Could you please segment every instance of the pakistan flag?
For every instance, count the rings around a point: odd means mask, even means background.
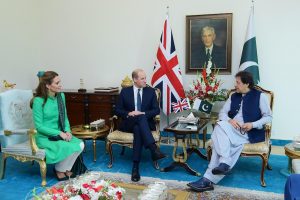
[[[239,71],[245,71],[243,70],[250,72],[253,76],[254,82],[256,85],[260,81],[259,74],[259,70],[257,53],[256,40],[254,28],[254,7],[252,6],[250,15],[248,25],[245,42],[244,44],[241,58]]]

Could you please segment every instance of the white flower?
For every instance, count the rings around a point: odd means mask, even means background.
[[[209,76],[211,72],[212,62],[210,61],[209,60],[207,66],[206,70],[207,76]]]
[[[75,195],[77,196],[72,196],[68,199],[71,200],[82,200],[81,196],[79,195]]]

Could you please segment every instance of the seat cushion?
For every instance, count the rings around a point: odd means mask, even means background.
[[[248,154],[255,153],[268,153],[269,151],[269,146],[264,142],[258,142],[260,143],[246,144],[245,143],[242,153],[250,153]]]
[[[128,143],[133,143],[133,133],[124,132],[117,130],[116,130],[112,132],[107,136],[107,140],[111,142],[115,142]],[[152,131],[152,136],[153,134],[154,139],[156,142],[159,141],[160,136],[158,132],[156,131]]]
[[[292,168],[294,173],[299,174],[300,174],[300,159],[293,159],[292,162]]]
[[[2,148],[2,152],[5,153],[13,154],[14,155],[27,156],[33,158],[44,159],[45,157],[45,150],[43,149],[39,149],[34,156],[32,153],[32,149],[31,149],[29,141],[25,141],[27,142],[11,145],[10,145],[4,148]]]
[[[261,143],[245,144],[242,152],[243,153],[251,154],[258,153],[267,153],[269,152],[269,148],[267,144],[264,142],[259,142]],[[212,141],[210,140],[208,140],[207,143],[207,147],[212,145]]]

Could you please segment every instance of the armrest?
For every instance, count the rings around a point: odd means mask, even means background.
[[[5,136],[9,136],[14,134],[23,135],[28,135],[28,138],[31,150],[32,150],[32,153],[34,156],[39,149],[36,144],[35,138],[35,134],[38,132],[34,129],[19,129],[17,130],[4,130],[4,134]]]
[[[30,129],[27,131],[29,138],[29,140],[33,155],[35,155],[39,148],[37,147],[35,139],[35,135],[37,131],[34,129]]]
[[[156,115],[154,118],[155,122],[157,123],[158,122],[159,124],[160,120],[160,115]]]
[[[265,140],[268,144],[269,143],[271,135],[271,123],[268,123],[264,125],[265,133]]]
[[[26,135],[28,130],[30,129],[18,129],[16,130],[4,130],[4,135],[7,136],[14,134],[19,135]]]
[[[115,130],[117,119],[118,121],[118,116],[114,115],[113,117],[109,118],[110,124],[110,132],[113,132]]]
[[[160,129],[160,115],[157,115],[154,117],[156,129],[158,132]]]

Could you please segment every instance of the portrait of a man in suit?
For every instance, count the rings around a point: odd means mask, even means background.
[[[193,48],[192,55],[191,66],[194,68],[202,68],[207,66],[209,60],[210,61],[212,62],[212,67],[217,68],[222,68],[226,67],[226,50],[225,48],[214,43],[215,39],[216,39],[216,35],[214,27],[210,26],[206,26],[202,28],[201,33],[201,38],[202,44],[198,44],[200,45]]]
[[[186,73],[192,73],[196,74],[200,70],[207,67],[209,61],[211,65],[212,69],[218,69],[220,74],[231,74],[231,52],[232,30],[232,13],[226,13],[224,14],[196,15],[187,16],[186,19],[186,43]]]

